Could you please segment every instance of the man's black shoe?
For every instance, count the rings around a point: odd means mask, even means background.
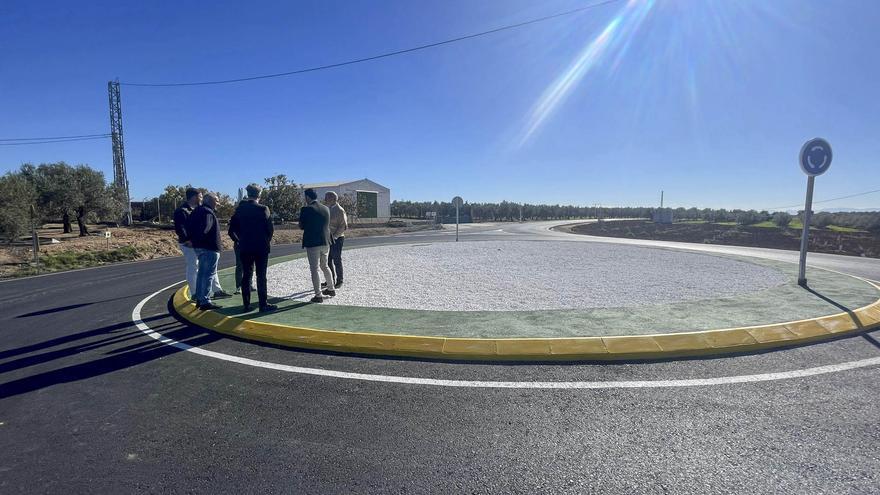
[[[274,311],[278,309],[278,305],[268,304],[267,305],[260,308],[260,312],[269,312]]]
[[[249,304],[244,304],[243,306],[243,310],[242,312],[246,313],[251,311],[251,305]]]
[[[323,297],[321,296],[315,296],[309,301],[312,303],[323,303]]]
[[[221,291],[214,292],[213,297],[219,299],[224,298],[228,298],[232,297],[232,295],[226,292],[221,290]]]
[[[322,294],[327,296],[334,297],[336,294],[335,290],[326,289],[322,291]]]
[[[212,303],[208,303],[208,304],[199,305],[196,309],[203,311],[220,309],[221,307]]]
[[[335,288],[338,289],[342,287],[343,283],[344,282],[340,281],[335,284]]]

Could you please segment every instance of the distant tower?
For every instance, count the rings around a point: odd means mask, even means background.
[[[123,223],[131,226],[132,220],[129,185],[126,169],[123,136],[122,116],[120,92],[120,85],[118,81],[109,81],[108,83],[110,118],[110,123],[112,142],[114,173],[114,184],[123,188],[125,197],[126,205]]]

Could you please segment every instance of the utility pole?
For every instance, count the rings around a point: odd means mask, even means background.
[[[110,121],[112,143],[114,174],[114,184],[123,189],[126,205],[123,221],[125,225],[132,225],[132,217],[129,185],[126,168],[123,135],[122,116],[120,90],[120,85],[118,80],[108,82]]]
[[[661,196],[660,207],[662,210],[664,203],[664,192],[665,191],[661,190]]]
[[[158,196],[157,195],[156,202],[157,206],[158,222],[159,223],[161,224],[161,216],[160,201]]]

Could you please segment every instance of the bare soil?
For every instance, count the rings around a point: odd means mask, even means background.
[[[796,251],[800,249],[801,229],[720,225],[711,223],[690,223],[658,224],[642,220],[632,221],[613,221],[576,225],[570,229],[572,233],[599,236],[728,245],[782,249]],[[880,234],[865,232],[839,232],[823,229],[810,229],[809,251],[814,252],[880,258]]]
[[[89,225],[91,236],[79,237],[78,232],[64,234],[61,224],[47,224],[36,232],[41,241],[40,256],[45,257],[72,254],[85,254],[91,252],[107,252],[131,247],[135,250],[125,250],[126,253],[132,253],[127,261],[145,260],[171,256],[179,256],[180,252],[173,227],[166,225],[136,225],[129,227],[109,227],[102,225]],[[33,253],[30,238],[17,244],[0,246],[0,279],[31,274],[34,268],[28,264],[33,260]],[[384,235],[433,229],[434,225],[410,225],[389,227],[384,225],[351,226],[345,236],[349,238]],[[287,244],[300,242],[303,234],[294,223],[276,226],[273,244]],[[232,242],[225,234],[225,224],[222,237],[225,249],[232,249]],[[105,238],[104,231],[110,231],[111,236],[109,240]]]

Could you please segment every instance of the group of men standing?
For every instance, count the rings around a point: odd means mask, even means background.
[[[215,211],[218,198],[212,193],[203,194],[193,187],[186,190],[186,201],[175,211],[174,222],[179,244],[186,263],[186,277],[192,297],[200,310],[218,309],[211,298],[232,297],[220,285],[217,269],[222,245],[219,221]],[[346,212],[339,204],[337,193],[327,192],[323,204],[317,201],[317,193],[312,189],[306,189],[304,193],[307,204],[300,209],[299,226],[303,231],[302,247],[306,249],[315,296],[309,302],[322,303],[325,295],[332,298],[343,284],[343,271],[341,255],[345,232],[348,226]],[[267,269],[274,229],[269,208],[259,203],[261,187],[255,183],[246,187],[247,197],[240,202],[230,220],[227,233],[233,241],[236,255],[236,293],[241,293],[244,312],[251,311],[252,279],[255,273],[260,312],[276,310],[277,306],[269,303],[267,291]],[[321,283],[319,271],[323,272],[325,283]]]

